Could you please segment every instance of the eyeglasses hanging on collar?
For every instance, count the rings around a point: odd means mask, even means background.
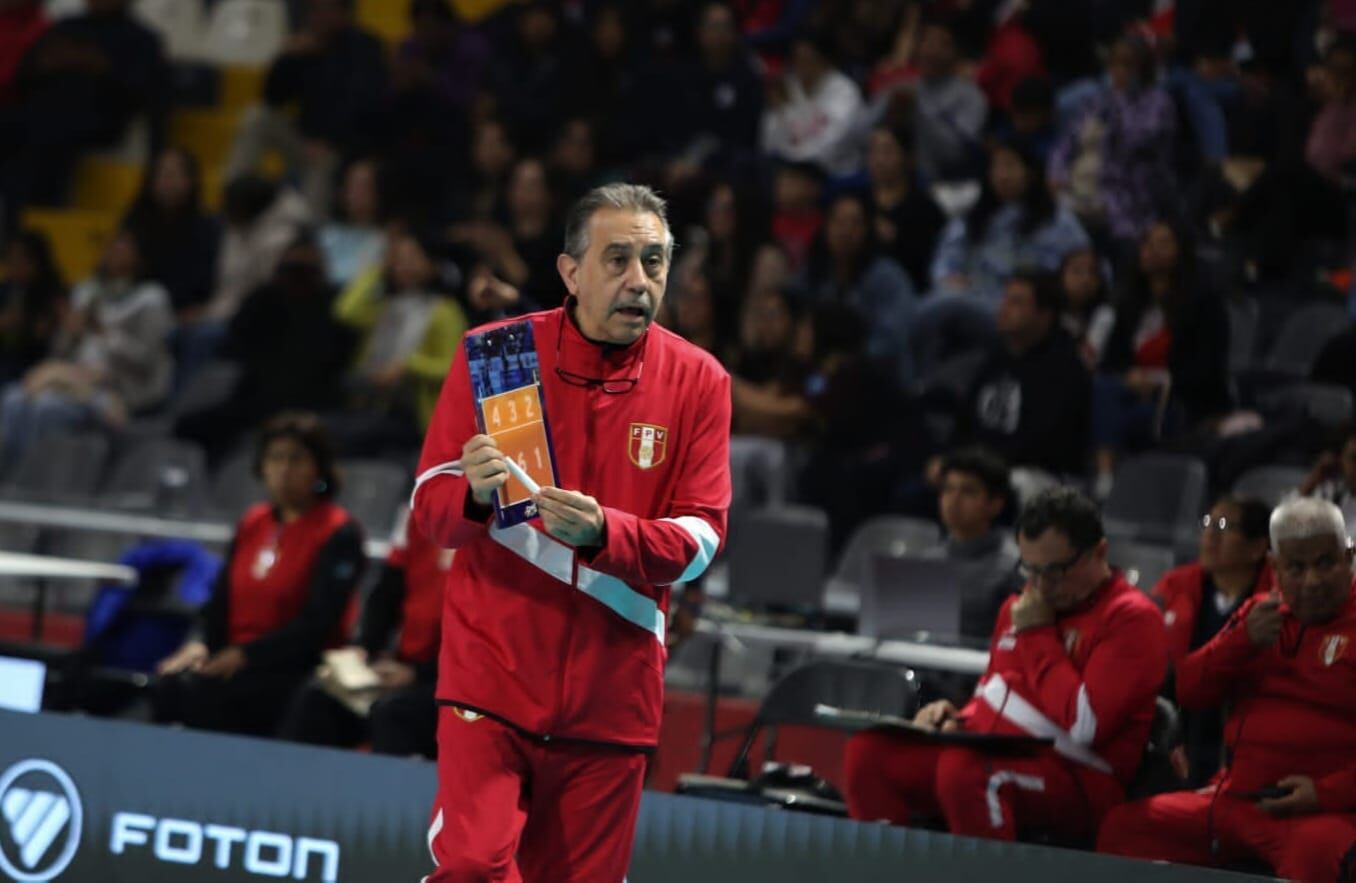
[[[565,315],[569,308],[568,299],[566,306],[562,309],[555,350],[555,373],[561,380],[570,385],[578,387],[599,387],[605,394],[614,395],[629,393],[637,386],[642,374],[644,365],[644,350],[642,349],[634,377],[624,378],[613,378],[593,377],[568,370],[560,366],[561,346],[564,334]]]

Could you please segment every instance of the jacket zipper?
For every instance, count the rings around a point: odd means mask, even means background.
[[[579,558],[577,550],[572,553],[571,582],[571,589],[569,601],[569,617],[567,623],[563,657],[560,668],[560,687],[558,693],[560,700],[560,712],[561,716],[569,705],[566,701],[567,670],[572,653],[573,629],[578,600],[578,590]],[[584,459],[580,487],[576,489],[581,493],[590,493],[592,488],[592,460],[594,425],[594,408],[596,401],[596,391],[594,387],[588,387],[586,403],[584,445]],[[563,721],[558,718],[557,729],[563,728]],[[544,741],[550,741],[550,736],[545,736]]]

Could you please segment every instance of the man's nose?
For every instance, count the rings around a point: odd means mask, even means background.
[[[636,258],[630,261],[627,266],[627,270],[624,279],[624,284],[628,290],[645,291],[648,287],[648,280],[640,259]]]

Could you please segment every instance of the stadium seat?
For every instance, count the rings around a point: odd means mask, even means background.
[[[0,497],[52,503],[83,501],[92,497],[98,487],[109,452],[109,441],[101,435],[85,433],[60,433],[44,437],[39,444],[29,449],[0,487]]]
[[[372,460],[344,460],[337,463],[340,477],[340,492],[337,499],[362,525],[367,536],[377,539],[386,539],[392,531],[399,508],[408,498],[413,482],[406,470],[388,462]]]
[[[1170,546],[1180,555],[1190,555],[1198,545],[1199,520],[1207,504],[1207,471],[1204,463],[1194,457],[1163,453],[1151,453],[1127,460],[1118,468],[1113,489],[1104,509],[1104,520],[1108,535],[1117,539]]]
[[[828,516],[823,510],[807,506],[777,505],[746,512],[731,529],[739,538],[729,551],[729,596],[732,603],[743,606],[801,611],[817,611],[822,607],[829,531]]]
[[[239,114],[232,110],[176,109],[170,117],[170,139],[172,143],[185,149],[195,157],[203,171],[219,169],[226,162],[234,140],[239,121]]]
[[[784,442],[774,439],[755,436],[735,435],[730,440],[731,475],[733,494],[732,506],[738,507],[774,504],[786,501],[790,470],[787,447]]]
[[[223,359],[217,359],[208,362],[187,378],[170,402],[169,409],[172,415],[183,415],[222,404],[232,395],[239,383],[242,370],[236,362]]]
[[[111,506],[150,513],[186,516],[201,514],[206,505],[208,485],[204,453],[200,447],[191,443],[169,438],[147,438],[136,442],[117,458],[110,475],[101,491],[101,497]]]
[[[775,757],[777,728],[785,725],[826,726],[825,722],[816,712],[817,706],[824,705],[843,710],[911,717],[917,711],[919,691],[916,676],[908,669],[871,662],[826,659],[811,661],[791,671],[770,689],[751,723],[737,731],[715,734],[716,739],[742,734],[742,743],[722,781],[703,774],[681,776],[677,792],[722,799],[748,799],[750,755],[760,735],[765,735],[764,763]]]
[[[170,59],[198,60],[201,56],[204,19],[204,9],[202,0],[136,0],[134,10],[137,16],[161,36]]]
[[[212,510],[217,516],[234,524],[249,506],[266,499],[266,492],[255,472],[255,452],[251,449],[244,449],[230,456],[220,465],[212,479]]]
[[[1271,465],[1252,468],[1245,473],[1235,482],[1232,492],[1239,496],[1259,498],[1274,506],[1279,504],[1287,496],[1296,491],[1307,475],[1307,470],[1303,466]]]
[[[1320,352],[1329,339],[1339,333],[1347,326],[1348,318],[1344,307],[1335,303],[1313,303],[1297,309],[1285,320],[1267,357],[1265,366],[1270,372],[1297,377],[1308,377]]]
[[[121,216],[129,208],[139,192],[143,174],[143,165],[94,155],[83,157],[75,168],[71,188],[71,207],[77,209],[112,212]]]
[[[387,43],[394,44],[401,42],[410,35],[411,23],[409,12],[410,3],[391,0],[358,0],[356,7],[356,18],[359,26],[366,29]]]
[[[831,613],[857,614],[870,577],[869,568],[873,558],[883,556],[902,557],[919,554],[941,543],[941,528],[934,522],[917,518],[887,515],[869,519],[858,527],[849,538],[835,570],[826,586],[824,608]]]
[[[282,0],[220,0],[211,12],[204,37],[205,55],[218,64],[263,66],[269,63],[281,49],[288,33],[286,5]]]
[[[1109,543],[1108,562],[1112,567],[1122,572],[1128,581],[1146,593],[1152,590],[1162,576],[1175,565],[1175,557],[1173,549],[1167,547],[1135,543],[1114,539]]]
[[[88,434],[59,434],[44,438],[39,446],[29,450],[0,486],[0,499],[50,503],[73,503],[87,501],[95,492],[108,455],[109,443],[103,436]],[[0,549],[16,552],[33,552],[37,549],[42,529],[32,524],[0,520]]]
[[[53,21],[82,14],[86,11],[86,0],[44,0],[43,6],[48,18]]]
[[[1278,410],[1301,408],[1310,418],[1327,427],[1337,427],[1351,419],[1353,412],[1353,403],[1351,391],[1345,387],[1331,384],[1311,383],[1298,383],[1267,391],[1259,396],[1259,403],[1264,408]]]
[[[22,225],[43,233],[51,243],[55,260],[65,281],[72,286],[91,276],[97,266],[108,243],[116,231],[120,216],[116,212],[68,209],[30,208],[22,214]]]
[[[1139,767],[1129,785],[1126,796],[1128,800],[1136,800],[1184,788],[1187,783],[1178,776],[1171,759],[1172,753],[1183,740],[1183,722],[1180,712],[1170,699],[1160,696],[1156,700],[1154,717]]]
[[[243,65],[225,65],[220,68],[221,79],[218,105],[221,109],[238,112],[258,102],[262,94],[265,77],[267,72],[265,68]]]

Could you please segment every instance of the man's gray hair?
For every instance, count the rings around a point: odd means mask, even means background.
[[[1349,543],[1348,535],[1342,511],[1331,502],[1313,497],[1297,497],[1284,502],[1273,511],[1269,526],[1272,549],[1277,551],[1281,542],[1289,540],[1307,539],[1322,536],[1334,536],[1344,548]]]
[[[671,262],[674,245],[674,238],[670,230],[666,212],[666,202],[649,187],[642,185],[622,183],[611,183],[594,188],[578,200],[570,209],[565,226],[564,253],[578,261],[582,260],[589,247],[589,223],[594,213],[601,209],[612,209],[655,214],[664,227],[665,237],[664,251],[666,263]]]

